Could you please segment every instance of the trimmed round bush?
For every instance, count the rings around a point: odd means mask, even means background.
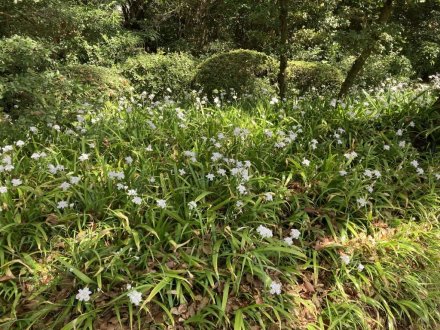
[[[321,92],[330,91],[337,91],[340,87],[344,79],[344,77],[340,70],[328,64],[317,62],[295,61],[291,61],[288,63],[287,74],[287,80],[288,90],[296,89],[302,94],[314,90]]]
[[[122,75],[128,79],[132,84],[136,92],[140,93],[145,92],[160,95],[183,96],[189,89],[194,75],[195,63],[193,59],[190,55],[183,53],[173,53],[167,54],[159,53],[157,54],[144,54],[128,59],[122,67]],[[168,87],[172,92],[167,91]]]
[[[24,37],[15,35],[13,37],[0,40],[0,74],[5,74],[7,75],[24,73],[30,71],[41,72],[48,68],[52,62],[50,57],[51,51],[47,45],[28,37]]]
[[[263,53],[255,51],[240,49],[214,55],[210,57],[200,64],[194,79],[194,86],[201,87],[210,95],[214,90],[221,90],[228,91],[232,89],[239,94],[246,94],[244,93],[257,94],[263,90],[274,91],[273,85],[276,81],[277,69],[277,64],[275,59]]]

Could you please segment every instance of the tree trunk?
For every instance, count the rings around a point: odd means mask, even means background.
[[[142,0],[126,0],[121,6],[124,18],[124,27],[133,30],[141,30],[140,22],[144,19],[146,15],[145,10],[145,2]]]
[[[279,5],[280,37],[280,44],[279,71],[278,78],[279,96],[281,100],[284,100],[286,96],[286,72],[288,61],[287,50],[288,28],[287,30],[288,9],[288,5],[287,0],[279,0]]]
[[[346,77],[342,85],[338,95],[338,98],[345,96],[353,85],[357,77],[362,70],[367,60],[373,52],[379,39],[380,35],[379,31],[377,30],[372,33],[371,40],[358,57],[353,64]],[[377,22],[378,27],[386,24],[391,15],[393,7],[393,0],[387,0],[382,8],[380,15]]]

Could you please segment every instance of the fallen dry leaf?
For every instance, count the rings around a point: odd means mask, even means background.
[[[4,276],[0,277],[0,282],[5,282],[10,280],[15,279],[15,276],[11,275],[13,276],[9,275]]]

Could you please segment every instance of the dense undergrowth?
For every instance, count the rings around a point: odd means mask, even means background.
[[[343,104],[324,99],[298,99],[282,104],[275,101],[241,102],[216,100],[217,106],[207,106],[199,97],[180,105],[169,98],[159,102],[151,95],[129,96],[118,103],[83,104],[43,117],[0,122],[0,328],[6,329],[341,329],[433,329],[440,320],[439,253],[440,177],[439,158],[432,136],[426,140],[430,120],[435,123],[434,116],[426,114],[434,96],[414,90],[389,90],[373,95],[364,94]]]

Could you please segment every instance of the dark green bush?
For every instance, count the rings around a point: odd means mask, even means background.
[[[341,85],[344,78],[340,70],[328,64],[317,62],[294,61],[290,61],[287,70],[287,80],[288,90],[296,90],[302,94],[311,91],[312,89],[320,92],[331,91],[337,91]]]
[[[17,34],[44,41],[44,42],[53,46],[53,58],[64,63],[86,63],[104,66],[110,66],[116,63],[125,62],[128,56],[134,55],[143,45],[143,38],[140,34],[124,29],[121,13],[110,6],[86,6],[79,4],[79,1],[41,0],[37,1],[11,1],[6,5],[0,5],[0,12],[4,15],[0,15],[0,34],[9,37]]]
[[[132,84],[137,92],[142,92],[153,93],[159,95],[163,95],[167,94],[173,96],[180,96],[189,90],[194,75],[195,63],[192,57],[184,53],[175,53],[167,54],[159,53],[157,54],[143,54],[129,59],[122,67],[122,73]],[[172,93],[167,92],[167,88],[171,89]]]
[[[421,42],[418,48],[413,50],[413,52],[411,55],[411,61],[415,70],[418,74],[420,76],[426,79],[430,76],[440,72],[440,44],[435,42],[425,41]]]
[[[128,32],[124,32],[113,36],[103,36],[101,41],[94,43],[83,42],[83,45],[86,56],[85,57],[88,64],[103,66],[111,66],[114,64],[124,63],[129,57],[137,55],[144,51],[142,38],[136,34]]]
[[[393,52],[386,55],[374,55],[369,58],[361,74],[355,83],[364,87],[374,87],[379,85],[388,78],[392,78],[399,81],[409,80],[414,74],[410,60],[399,54]]]
[[[125,93],[130,87],[130,82],[122,76],[119,73],[116,69],[109,68],[90,65],[69,65],[60,69],[61,74],[68,80],[71,86],[80,86],[85,97],[91,97],[100,96],[110,98],[119,96]]]
[[[228,91],[233,88],[239,94],[249,93],[256,94],[261,93],[262,89],[272,92],[274,91],[273,83],[276,81],[277,67],[276,60],[265,54],[256,51],[240,49],[218,54],[207,59],[199,65],[194,81],[195,86],[201,87],[209,94],[215,90],[221,90]]]
[[[51,49],[45,44],[28,37],[24,37],[16,35],[10,38],[0,39],[0,74],[8,75],[24,73],[30,71],[40,72],[43,71],[50,66],[52,62],[51,57]]]
[[[45,113],[58,109],[73,102],[86,101],[93,101],[97,99],[108,99],[117,97],[123,94],[129,87],[129,82],[118,74],[114,69],[85,65],[73,65],[59,68],[59,71],[31,72],[21,74],[6,78],[2,78],[0,82],[0,110],[11,113],[16,116],[36,112],[41,112]]]

